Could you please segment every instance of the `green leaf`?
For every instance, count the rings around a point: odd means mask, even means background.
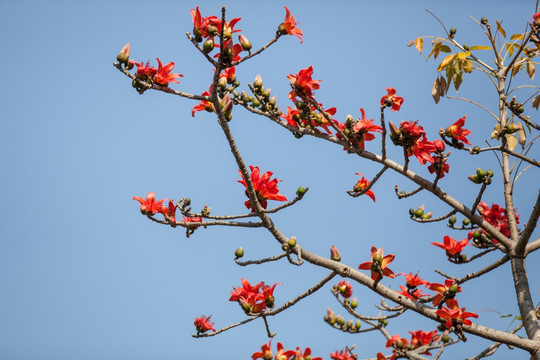
[[[524,34],[513,34],[510,39],[511,40],[522,40],[524,38]]]
[[[463,79],[462,73],[457,73],[453,75],[454,86],[456,90],[457,93],[458,91]]]
[[[506,314],[508,315],[502,315],[499,317],[504,318],[510,317],[514,316],[511,314]]]
[[[440,47],[440,51],[446,53],[450,53],[451,51],[450,47],[446,45],[441,45]]]
[[[523,318],[519,315],[517,316],[513,317],[517,320],[521,321],[522,319]]]
[[[498,31],[502,34],[505,39],[506,37],[506,33],[504,29],[502,27],[498,21],[496,21]]]
[[[473,46],[468,50],[489,50],[492,48],[488,46],[478,45],[477,46]]]

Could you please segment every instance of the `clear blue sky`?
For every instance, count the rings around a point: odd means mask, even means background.
[[[245,197],[234,160],[211,113],[199,113],[192,119],[190,109],[197,103],[151,91],[139,96],[127,78],[111,66],[122,46],[129,41],[135,61],[174,61],[183,78],[173,88],[197,94],[207,90],[212,74],[210,67],[184,36],[192,27],[189,10],[200,4],[203,16],[218,15],[223,2],[149,1],[0,1],[0,36],[2,77],[0,158],[4,204],[0,212],[0,359],[247,359],[267,341],[263,322],[256,321],[213,338],[192,339],[194,317],[209,313],[219,328],[246,318],[237,304],[228,302],[229,292],[244,277],[253,282],[283,282],[275,291],[277,306],[302,292],[327,274],[308,264],[296,268],[284,262],[241,269],[232,262],[235,248],[244,246],[248,260],[280,253],[275,241],[262,229],[207,228],[186,239],[182,230],[153,224],[140,214],[133,196],[155,191],[158,198],[191,197],[195,211],[208,204],[215,215],[243,213]],[[448,126],[466,113],[472,141],[483,144],[494,124],[487,114],[466,103],[444,99],[436,106],[430,95],[436,64],[405,45],[418,35],[444,35],[439,23],[423,9],[430,8],[448,27],[457,26],[457,39],[470,45],[486,45],[480,29],[469,16],[503,19],[507,34],[521,32],[534,11],[534,1],[446,2],[418,1],[353,2],[301,1],[287,3],[227,1],[229,18],[242,17],[239,27],[256,48],[271,39],[289,6],[304,33],[304,45],[295,36],[284,37],[266,52],[236,70],[243,87],[260,73],[267,88],[272,88],[282,109],[289,105],[286,95],[290,88],[285,76],[313,64],[315,79],[323,79],[316,98],[327,107],[336,106],[340,122],[349,113],[358,118],[362,106],[370,119],[378,116],[379,100],[390,85],[405,99],[401,112],[387,114],[393,122],[419,119],[432,139],[441,126]],[[392,193],[395,183],[412,190],[413,184],[389,174],[375,188],[376,204],[366,197],[351,199],[345,192],[357,181],[356,171],[372,177],[379,168],[328,143],[308,138],[299,140],[267,120],[236,109],[231,127],[247,163],[274,172],[280,180],[280,192],[291,198],[300,184],[312,189],[303,201],[275,216],[275,222],[286,235],[296,235],[301,246],[326,256],[332,243],[339,247],[344,261],[353,266],[368,260],[371,244],[397,255],[392,267],[395,272],[417,272],[431,282],[443,281],[431,270],[435,267],[459,276],[495,260],[496,256],[460,267],[447,263],[440,249],[428,244],[448,234],[460,240],[465,234],[448,232],[444,226],[410,223],[408,209],[422,204],[439,215],[448,210],[427,193],[399,202]],[[269,322],[287,348],[311,346],[314,355],[329,359],[328,353],[355,343],[360,358],[372,357],[385,346],[381,334],[344,335],[328,327],[322,320],[328,306],[342,314],[327,288]],[[508,264],[480,281],[465,284],[461,304],[480,315],[479,323],[505,330],[511,321],[499,318],[499,314],[517,314]],[[450,159],[451,173],[440,185],[470,206],[477,188],[464,178],[478,166],[497,169],[493,156],[487,153],[468,162],[468,158],[458,154]],[[459,94],[496,109],[496,94],[484,76],[474,74],[466,79]],[[523,175],[516,190],[517,210],[524,216],[531,210],[538,183],[538,169]],[[409,314],[389,325],[389,332],[405,336],[408,330],[431,330],[436,324]],[[362,314],[376,315],[377,297],[355,286]],[[450,352],[446,358],[472,356],[490,343],[471,339],[467,344]],[[499,176],[487,193],[486,202],[503,202]],[[528,263],[529,276],[540,272],[539,254],[533,254]],[[531,277],[534,298],[538,300],[540,284]],[[414,163],[413,168],[426,175],[427,171]],[[403,281],[384,282],[397,288]],[[375,141],[366,148],[376,149]]]

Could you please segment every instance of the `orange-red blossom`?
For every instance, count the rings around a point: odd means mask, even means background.
[[[374,246],[372,246],[371,251],[371,261],[360,264],[357,268],[364,270],[371,270],[371,278],[376,281],[378,277],[386,276],[392,278],[396,277],[393,271],[386,267],[395,259],[395,255],[391,254],[384,257],[384,251],[382,247],[378,249]]]

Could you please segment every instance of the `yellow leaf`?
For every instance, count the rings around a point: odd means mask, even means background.
[[[529,60],[527,60],[527,72],[531,80],[533,80],[535,75],[535,67],[533,63]]]
[[[532,102],[532,107],[536,109],[537,110],[538,110],[540,103],[540,95],[537,95]]]
[[[517,123],[518,124],[520,128],[518,131],[518,141],[519,143],[522,147],[525,146],[526,142],[526,134],[523,126],[518,120]]]
[[[467,52],[461,52],[456,55],[461,59],[466,59],[469,55],[470,57],[470,51],[465,51]]]
[[[489,50],[492,48],[488,46],[477,45],[479,46],[474,46],[470,47],[470,50]]]
[[[438,71],[440,71],[450,64],[452,64],[451,63],[457,55],[458,54],[451,54],[447,56],[446,56],[444,60],[442,61],[437,70]]]
[[[521,69],[521,65],[517,64],[512,67],[511,74],[511,78],[513,78]],[[519,60],[518,58],[518,62],[522,59],[521,57]]]
[[[440,89],[440,81],[438,76],[434,81],[431,93],[434,100],[436,104],[440,101],[441,92]]]
[[[497,138],[498,141],[500,138],[500,124],[496,124],[491,134],[491,139]]]
[[[506,38],[506,33],[504,29],[502,27],[498,21],[496,21],[498,31],[499,31],[504,38]]]
[[[513,44],[510,44],[506,43],[505,45],[508,52],[510,56],[513,54],[514,50],[513,46],[511,45]]]
[[[423,39],[420,37],[418,37],[415,42],[415,47],[419,52],[421,54],[423,47]]]
[[[513,34],[510,39],[511,40],[522,40],[524,38],[524,34]]]
[[[511,151],[513,151],[517,145],[517,140],[514,134],[507,134],[506,137],[508,149]]]
[[[465,72],[467,73],[471,73],[473,70],[473,64],[471,60],[465,60],[463,63],[462,67]]]

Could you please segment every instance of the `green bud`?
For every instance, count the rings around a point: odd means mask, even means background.
[[[452,284],[449,289],[450,294],[451,293],[455,293],[453,294],[457,293],[457,292],[459,288],[460,287],[456,284]]]
[[[482,23],[480,24],[487,25],[488,23],[488,19],[486,17],[482,17],[480,21]]]
[[[295,236],[292,236],[288,241],[288,245],[290,248],[294,248],[296,245],[297,241]]]
[[[462,220],[462,224],[465,226],[469,225],[471,223],[470,219],[466,218]]]
[[[450,35],[455,35],[457,31],[456,27],[452,27],[449,31]]]
[[[360,320],[357,320],[355,323],[355,329],[358,330],[361,328],[361,324]]]
[[[400,349],[402,349],[404,346],[404,344],[402,340],[401,339],[396,342],[396,347]]]
[[[441,340],[444,343],[446,343],[450,341],[450,339],[449,335],[445,333],[445,334],[442,335]]]
[[[203,52],[207,54],[211,52],[214,48],[214,41],[211,39],[209,39],[205,41],[203,45]]]
[[[296,194],[297,196],[302,197],[305,195],[306,191],[306,190],[303,186],[299,186],[296,192]]]
[[[491,177],[495,176],[494,175],[494,172],[491,170],[487,170],[486,172],[486,176],[487,175]]]
[[[252,103],[254,107],[259,107],[261,105],[259,100],[255,98],[256,99],[253,99]]]
[[[457,219],[455,216],[451,216],[448,221],[450,225],[451,224],[452,225],[456,223]]]
[[[235,254],[236,258],[242,258],[244,255],[244,251],[243,247],[238,247],[240,248],[236,249]]]
[[[483,177],[486,176],[486,171],[482,170],[484,169],[478,168],[477,167],[476,172],[479,177]]]
[[[357,307],[358,305],[358,301],[356,297],[354,297],[351,302],[350,305],[353,309]]]
[[[415,216],[415,209],[411,208],[409,209],[409,213],[411,216]]]
[[[348,320],[346,324],[347,328],[353,328],[353,320]]]

